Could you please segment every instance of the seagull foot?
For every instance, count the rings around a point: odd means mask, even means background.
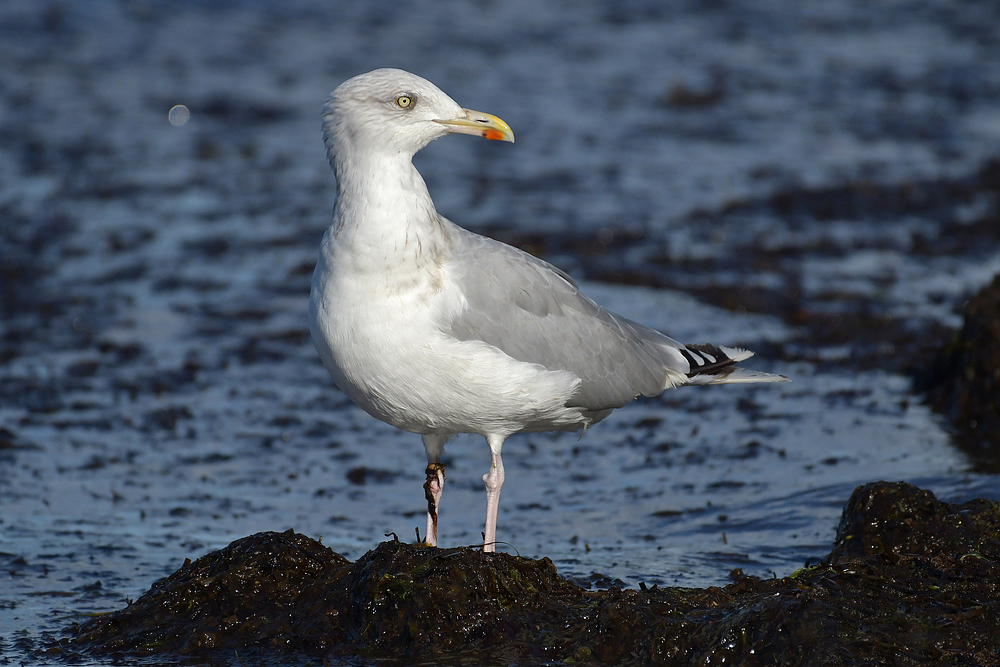
[[[429,463],[425,472],[427,477],[424,485],[425,495],[428,504],[427,519],[427,528],[425,542],[428,546],[437,546],[437,532],[438,510],[442,495],[445,478],[445,465],[438,463]]]

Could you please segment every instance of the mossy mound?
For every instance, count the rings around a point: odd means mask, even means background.
[[[719,665],[1000,664],[1000,504],[979,499],[959,506],[940,502],[931,493],[903,483],[876,483],[857,488],[845,509],[834,549],[825,562],[778,581],[744,577],[725,587],[587,591],[559,577],[551,561],[482,553],[475,549],[439,549],[387,541],[352,564],[313,540],[291,532],[257,534],[185,565],[126,608],[85,623],[57,647],[62,651],[118,655],[201,656],[207,662],[249,652],[275,657],[298,653],[344,659],[360,658],[435,662]]]

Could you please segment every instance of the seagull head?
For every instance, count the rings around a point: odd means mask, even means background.
[[[365,151],[410,157],[433,140],[450,133],[471,134],[490,139],[514,142],[513,132],[505,122],[493,115],[463,108],[429,81],[404,70],[384,68],[356,76],[339,85],[329,99],[324,110],[324,135],[330,159],[333,163],[346,151]]]

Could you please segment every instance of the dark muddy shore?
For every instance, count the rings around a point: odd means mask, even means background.
[[[935,665],[1000,665],[1000,503],[976,500],[959,505],[940,502],[931,493],[903,483],[874,483],[857,488],[844,509],[834,548],[823,562],[780,579],[761,580],[734,569],[728,586],[702,589],[639,586],[640,590],[588,590],[560,577],[551,561],[484,553],[472,548],[438,549],[386,541],[353,563],[313,540],[291,532],[252,535],[185,565],[124,609],[87,622],[46,654],[74,659],[92,653],[127,661],[129,656],[157,656],[180,663],[186,656],[221,664],[237,652],[247,658],[296,654],[352,659],[479,664],[849,665],[854,664]]]

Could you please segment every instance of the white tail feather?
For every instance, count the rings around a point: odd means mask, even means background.
[[[696,375],[688,378],[687,384],[698,385],[730,384],[737,383],[789,382],[788,378],[784,376],[746,369],[738,367],[731,367],[722,372],[715,374]]]
[[[754,352],[741,348],[736,348],[723,346],[719,346],[719,349],[727,355],[731,359],[736,362],[739,362],[754,356]]]

